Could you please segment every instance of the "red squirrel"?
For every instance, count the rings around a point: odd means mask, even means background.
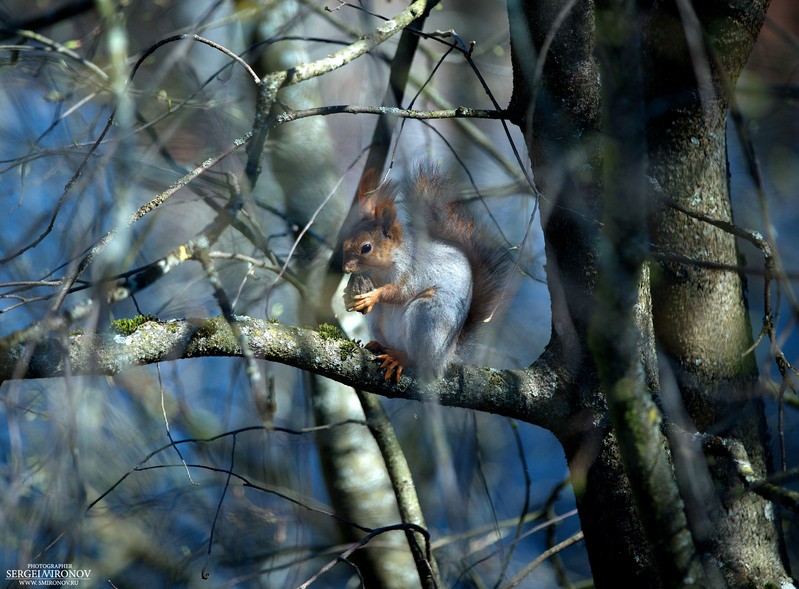
[[[499,245],[499,241],[460,201],[452,180],[435,165],[423,164],[402,188],[394,182],[380,183],[377,173],[368,173],[358,191],[358,213],[356,223],[345,232],[343,251],[343,271],[352,274],[344,294],[347,311],[365,312],[373,339],[366,347],[376,353],[387,380],[399,381],[405,367],[412,366],[423,379],[439,377],[450,362],[463,354],[476,328],[495,311],[507,282],[510,265],[507,250]],[[401,203],[397,204],[397,195],[402,192]]]

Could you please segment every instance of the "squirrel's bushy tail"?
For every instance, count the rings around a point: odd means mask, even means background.
[[[491,317],[501,305],[504,291],[508,286],[512,263],[508,250],[502,243],[498,233],[474,216],[464,202],[455,182],[435,164],[425,163],[419,165],[403,192],[410,211],[426,211],[421,216],[425,225],[423,229],[430,238],[445,241],[456,246],[467,255],[472,271],[473,291],[471,305],[459,338],[459,345],[466,343],[479,325]]]

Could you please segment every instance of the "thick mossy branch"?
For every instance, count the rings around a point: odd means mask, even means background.
[[[325,325],[317,331],[246,317],[236,317],[237,324],[247,340],[254,357],[307,370],[346,384],[385,396],[480,410],[512,417],[557,431],[567,427],[570,410],[563,395],[559,394],[565,378],[554,369],[554,358],[546,353],[531,367],[525,370],[498,370],[473,366],[453,366],[441,380],[423,385],[411,377],[412,369],[396,384],[385,380],[369,351]],[[67,363],[71,375],[114,375],[134,367],[172,360],[217,356],[241,357],[240,343],[223,317],[187,319],[162,322],[151,321],[144,323],[128,335],[75,333],[63,339],[44,338],[36,342],[10,336],[0,342],[0,383],[13,378],[40,378],[65,376]],[[37,346],[31,364],[23,371],[14,372],[27,344]]]
[[[111,326],[114,330],[123,335],[130,335],[143,324],[152,321],[157,321],[158,319],[155,315],[141,315],[131,318],[123,318],[112,321]]]

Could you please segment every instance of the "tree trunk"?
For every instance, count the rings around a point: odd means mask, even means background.
[[[704,46],[694,47],[685,39],[695,32],[689,16],[679,14],[674,8],[653,13],[646,29],[649,63],[645,90],[651,114],[648,135],[650,171],[666,198],[713,219],[732,222],[726,138],[728,96],[751,51],[764,16],[767,1],[748,3],[744,10],[723,4],[699,8],[699,24],[714,40],[706,54]],[[685,410],[697,431],[741,442],[758,477],[767,475],[767,435],[762,401],[755,395],[758,373],[753,353],[743,353],[753,345],[743,278],[736,272],[710,270],[691,264],[660,263],[653,287],[653,316],[656,336],[669,370],[673,372]],[[724,491],[718,496],[685,497],[696,520],[693,527],[698,543],[718,558],[728,585],[734,586],[780,579],[783,574],[772,505],[754,493],[741,493],[744,486],[730,455],[707,461],[714,486]],[[735,266],[739,258],[734,235],[664,206],[652,217],[653,239],[657,251],[697,260]],[[704,67],[697,63],[697,48],[707,61],[705,76],[699,74]],[[681,31],[684,26],[688,34],[665,38],[664,31]],[[673,106],[665,109],[657,107],[665,101]]]
[[[515,81],[510,111],[525,135],[539,188],[552,308],[552,335],[548,350],[558,355],[574,386],[563,390],[577,416],[554,431],[566,452],[596,587],[682,585],[659,574],[650,548],[667,537],[656,538],[641,523],[606,406],[606,394],[599,377],[601,359],[588,351],[589,327],[595,310],[601,243],[612,240],[611,229],[600,224],[604,192],[611,183],[603,180],[606,161],[602,77],[609,75],[597,59],[597,19],[620,16],[589,2],[508,1]],[[734,84],[756,39],[767,2],[750,3],[744,12],[722,2],[703,6],[697,20],[702,29],[692,25],[691,7],[666,3],[637,7],[642,28],[643,94],[646,113],[647,173],[659,196],[718,220],[731,221],[725,134],[728,88]],[[751,354],[743,354],[753,343],[740,275],[681,262],[654,266],[651,306],[645,272],[638,306],[640,337],[637,357],[652,395],[663,391],[666,421],[741,443],[759,476],[766,476],[765,421],[761,402],[752,395],[758,373]],[[729,456],[709,461],[709,472],[702,454],[686,455],[686,446],[660,438],[673,464],[689,530],[705,569],[707,586],[787,583],[770,504],[752,493],[741,493],[743,486]],[[661,204],[649,217],[654,250],[697,260],[736,265],[735,237]],[[667,411],[685,406],[690,422]]]

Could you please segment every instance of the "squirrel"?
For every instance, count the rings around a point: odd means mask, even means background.
[[[478,326],[492,315],[500,302],[510,271],[509,255],[494,234],[460,202],[452,180],[434,164],[421,164],[403,188],[393,182],[380,183],[376,171],[367,172],[358,190],[357,218],[344,233],[343,270],[351,276],[344,295],[346,309],[366,314],[372,338],[366,348],[376,353],[386,380],[400,381],[404,367],[413,366],[422,379],[440,377],[446,366],[467,349]],[[401,191],[403,199],[399,205],[396,198]]]

